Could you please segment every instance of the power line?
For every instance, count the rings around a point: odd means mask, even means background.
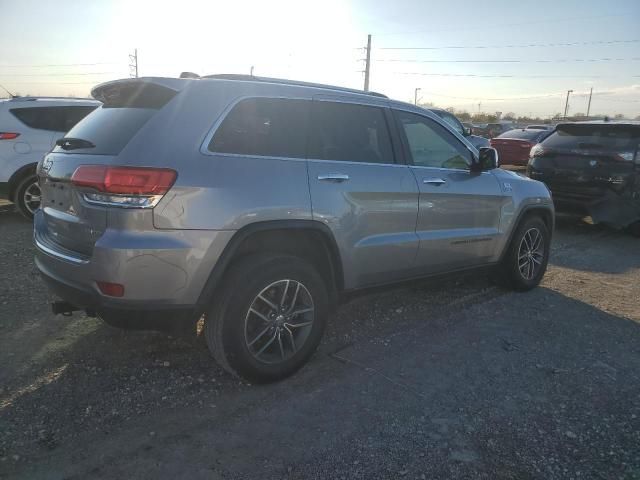
[[[501,74],[468,74],[446,73],[433,73],[411,72],[392,72],[390,73],[401,75],[426,76],[445,77],[484,78],[579,78],[591,79],[598,78],[619,78],[619,76],[585,75],[523,75]],[[632,78],[639,77],[639,76],[632,76]]]
[[[604,18],[615,17],[625,17],[630,15],[628,14],[610,14],[612,15],[607,15],[584,17],[571,17],[555,19],[549,19],[534,21],[488,25],[480,25],[476,27],[462,27],[455,29],[445,28],[424,30],[408,32],[390,32],[386,33],[380,32],[374,32],[380,36],[413,35],[424,33],[429,33],[443,31],[449,32],[454,31],[482,30],[515,26],[525,26],[537,24],[544,24],[568,22],[591,20],[600,20]]]
[[[52,73],[46,74],[42,73],[36,74],[16,74],[0,75],[0,76],[5,77],[45,77],[68,76],[83,76],[96,75],[117,74],[121,72],[117,72],[112,71],[110,72],[95,72],[73,73]]]
[[[451,46],[429,47],[378,47],[379,50],[429,50],[452,49],[478,49],[501,48],[519,48],[542,47],[580,46],[591,45],[631,44],[640,42],[640,39],[634,39],[630,40],[617,40],[582,42],[552,43],[529,44],[493,45],[477,45],[473,46],[461,45]]]
[[[380,62],[409,63],[517,63],[559,63],[582,62],[602,62],[625,61],[640,61],[640,57],[634,57],[630,58],[611,58],[589,59],[568,59],[546,60],[418,60],[410,59],[406,60],[400,59],[378,59],[373,61]]]
[[[30,68],[53,67],[64,67],[87,66],[110,65],[117,65],[123,62],[98,62],[96,63],[81,63],[59,64],[4,64],[0,64],[0,67],[7,68],[11,67],[12,68]]]

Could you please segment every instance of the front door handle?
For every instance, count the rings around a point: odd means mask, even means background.
[[[343,182],[349,180],[349,176],[347,174],[337,173],[329,173],[327,174],[321,174],[317,176],[318,180],[324,181],[339,182]]]
[[[435,185],[433,186],[438,186],[442,185],[446,183],[446,180],[445,180],[441,178],[424,178],[423,181],[424,184]]]

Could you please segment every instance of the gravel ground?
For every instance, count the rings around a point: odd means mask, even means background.
[[[568,219],[559,219],[549,272],[540,288],[522,295],[492,287],[483,276],[469,276],[455,280],[419,282],[359,297],[337,310],[318,355],[293,378],[275,385],[257,387],[243,384],[227,375],[212,361],[201,338],[171,337],[156,333],[119,331],[78,313],[71,317],[53,317],[48,310],[48,296],[34,269],[30,224],[6,209],[0,208],[0,478],[333,478],[640,479],[640,240]]]

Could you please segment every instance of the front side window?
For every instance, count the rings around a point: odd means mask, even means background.
[[[326,160],[346,161],[376,163],[394,163],[392,148],[384,112],[381,108],[354,104],[320,101],[313,102],[309,144],[308,158]]]
[[[273,98],[252,98],[239,101],[229,113],[217,129],[208,147],[211,152],[263,156],[299,158],[304,158],[306,149],[308,116],[310,101]]]
[[[471,161],[471,153],[465,146],[443,127],[431,119],[407,112],[398,111],[396,113],[404,132],[414,165],[426,167],[460,169],[468,170]]]

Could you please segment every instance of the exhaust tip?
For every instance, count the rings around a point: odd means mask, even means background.
[[[51,309],[53,314],[56,315],[60,314],[66,316],[71,316],[72,313],[79,310],[79,308],[72,304],[68,302],[64,301],[56,301],[51,303]]]

